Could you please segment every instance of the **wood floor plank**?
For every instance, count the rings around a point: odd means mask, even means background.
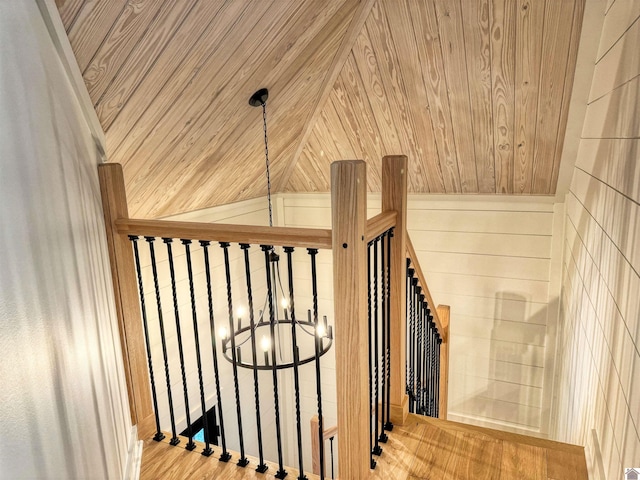
[[[515,478],[526,480],[547,479],[546,456],[546,450],[542,448],[513,442],[504,441],[503,443],[501,467],[500,472],[500,480],[511,480]]]
[[[383,454],[376,458],[377,465],[368,478],[372,480],[403,480],[407,479],[434,480],[513,480],[588,480],[583,447],[470,425],[425,417],[410,414],[404,426],[395,426],[392,432],[388,432],[389,440],[383,447]],[[256,459],[249,456],[250,464],[245,469],[237,466],[238,454],[232,451],[232,460],[228,463],[218,461],[221,449],[215,445],[212,457],[203,457],[200,453],[204,445],[198,441],[196,451],[185,451],[186,438],[177,446],[169,446],[168,436],[161,443],[150,440],[144,442],[140,480],[172,479],[176,480],[190,478],[227,480],[236,479],[273,479],[278,466],[267,461],[269,469],[265,474],[255,473]],[[289,474],[287,478],[298,478],[295,468],[285,467]],[[317,476],[307,473],[308,480],[317,480]]]

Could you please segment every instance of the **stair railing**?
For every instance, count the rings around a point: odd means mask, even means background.
[[[206,417],[201,366],[204,356],[198,349],[204,334],[198,335],[192,271],[189,261],[196,253],[203,257],[208,285],[212,282],[206,257],[214,248],[224,253],[228,273],[228,251],[237,243],[242,254],[239,260],[246,267],[247,293],[251,299],[251,252],[263,253],[266,271],[271,245],[308,249],[311,263],[317,250],[332,249],[337,408],[338,455],[340,478],[366,478],[374,465],[372,455],[379,455],[388,430],[405,423],[409,408],[407,381],[407,257],[411,259],[416,282],[429,305],[433,305],[426,283],[407,233],[407,159],[403,156],[388,156],[382,162],[382,212],[367,221],[367,195],[366,164],[362,161],[334,162],[331,167],[332,229],[316,229],[230,225],[133,219],[128,216],[122,169],[118,164],[103,164],[99,169],[103,203],[132,423],[138,426],[139,438],[160,440],[164,433],[160,426],[157,387],[166,380],[168,397],[174,384],[181,384],[183,392],[175,398],[189,412],[189,397],[183,357],[195,355],[198,365],[197,382],[203,422]],[[168,301],[175,330],[180,358],[179,371],[167,366],[165,338],[161,341],[163,361],[155,365],[151,360],[147,313],[161,298],[155,272],[142,274],[140,259],[142,245],[153,257],[154,248],[165,249],[171,272]],[[193,324],[187,329],[195,334],[195,351],[183,348],[181,325],[190,325],[177,302],[173,262],[178,251],[186,260],[187,280]],[[446,416],[446,393],[448,361],[448,306],[429,311],[441,340],[439,361],[438,416]],[[321,402],[319,397],[317,444],[322,458],[326,428],[322,422]],[[236,417],[232,421],[242,433],[242,408],[237,400]],[[212,321],[208,329],[214,346],[222,340],[216,337],[218,327]],[[229,331],[235,328],[232,300],[229,295]],[[256,409],[260,417],[260,390],[254,377]],[[170,442],[177,443],[181,438],[172,420]],[[278,410],[277,378],[274,372],[274,409]],[[219,408],[220,437],[224,444],[223,411]],[[245,466],[248,462],[241,444],[238,465]],[[261,448],[257,471],[264,471],[266,467]],[[286,475],[280,455],[276,478]],[[194,446],[193,433],[187,430],[187,449]],[[210,455],[211,442],[206,439],[201,454]],[[300,417],[297,413],[298,450],[301,450]],[[144,305],[145,289],[152,292],[150,305]],[[223,444],[220,460],[228,462],[228,451]],[[299,453],[299,478],[304,480],[302,457]],[[226,353],[232,356],[241,354],[230,344]],[[161,322],[161,307],[154,321]],[[312,314],[317,325],[318,316],[315,310]],[[238,386],[233,384],[238,401]],[[231,281],[227,273],[227,291]]]

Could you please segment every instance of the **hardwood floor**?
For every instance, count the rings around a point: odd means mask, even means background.
[[[583,447],[447,421],[410,415],[407,424],[401,427],[396,426],[390,434],[382,455],[377,459],[378,465],[368,478],[378,480],[414,480],[418,479],[449,480],[513,480],[584,480],[588,479]],[[269,470],[264,474],[259,474],[254,471],[256,463],[252,457],[250,466],[244,469],[236,467],[237,455],[228,463],[218,462],[218,448],[212,457],[206,458],[199,454],[200,448],[193,452],[186,451],[183,446],[172,447],[165,441],[159,443],[147,439],[144,446],[140,480],[173,479],[259,479],[272,480],[277,469],[275,465],[268,462]],[[297,472],[292,468],[287,468],[290,480],[297,478]],[[316,480],[317,476],[307,474],[308,480]]]

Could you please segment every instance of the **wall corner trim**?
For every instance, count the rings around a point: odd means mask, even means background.
[[[54,0],[36,0],[36,2],[63,67],[95,143],[102,164],[106,161],[106,142],[105,135],[94,108],[72,49]]]

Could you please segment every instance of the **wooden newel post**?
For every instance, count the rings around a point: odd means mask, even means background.
[[[99,165],[98,169],[110,262],[123,359],[132,424],[137,426],[140,439],[149,438],[155,427],[153,423],[153,413],[142,322],[133,254],[131,243],[127,236],[118,233],[115,223],[117,219],[128,218],[128,213],[123,173],[120,164],[109,163]]]
[[[397,211],[396,224],[392,241],[391,262],[391,287],[390,350],[391,355],[390,376],[390,414],[392,423],[401,425],[405,423],[408,412],[408,397],[406,393],[406,260],[407,190],[407,156],[384,156],[382,162],[382,211]]]
[[[367,273],[366,214],[366,165],[363,160],[334,162],[331,166],[332,225],[335,328],[335,340],[338,431],[340,436],[338,450],[340,478],[349,479],[369,478],[369,438],[370,404],[368,384]]]
[[[440,355],[439,400],[439,414],[438,418],[447,420],[448,411],[448,390],[449,368],[450,329],[450,307],[447,305],[438,305],[437,310],[441,325],[441,331],[442,343],[440,346]]]

